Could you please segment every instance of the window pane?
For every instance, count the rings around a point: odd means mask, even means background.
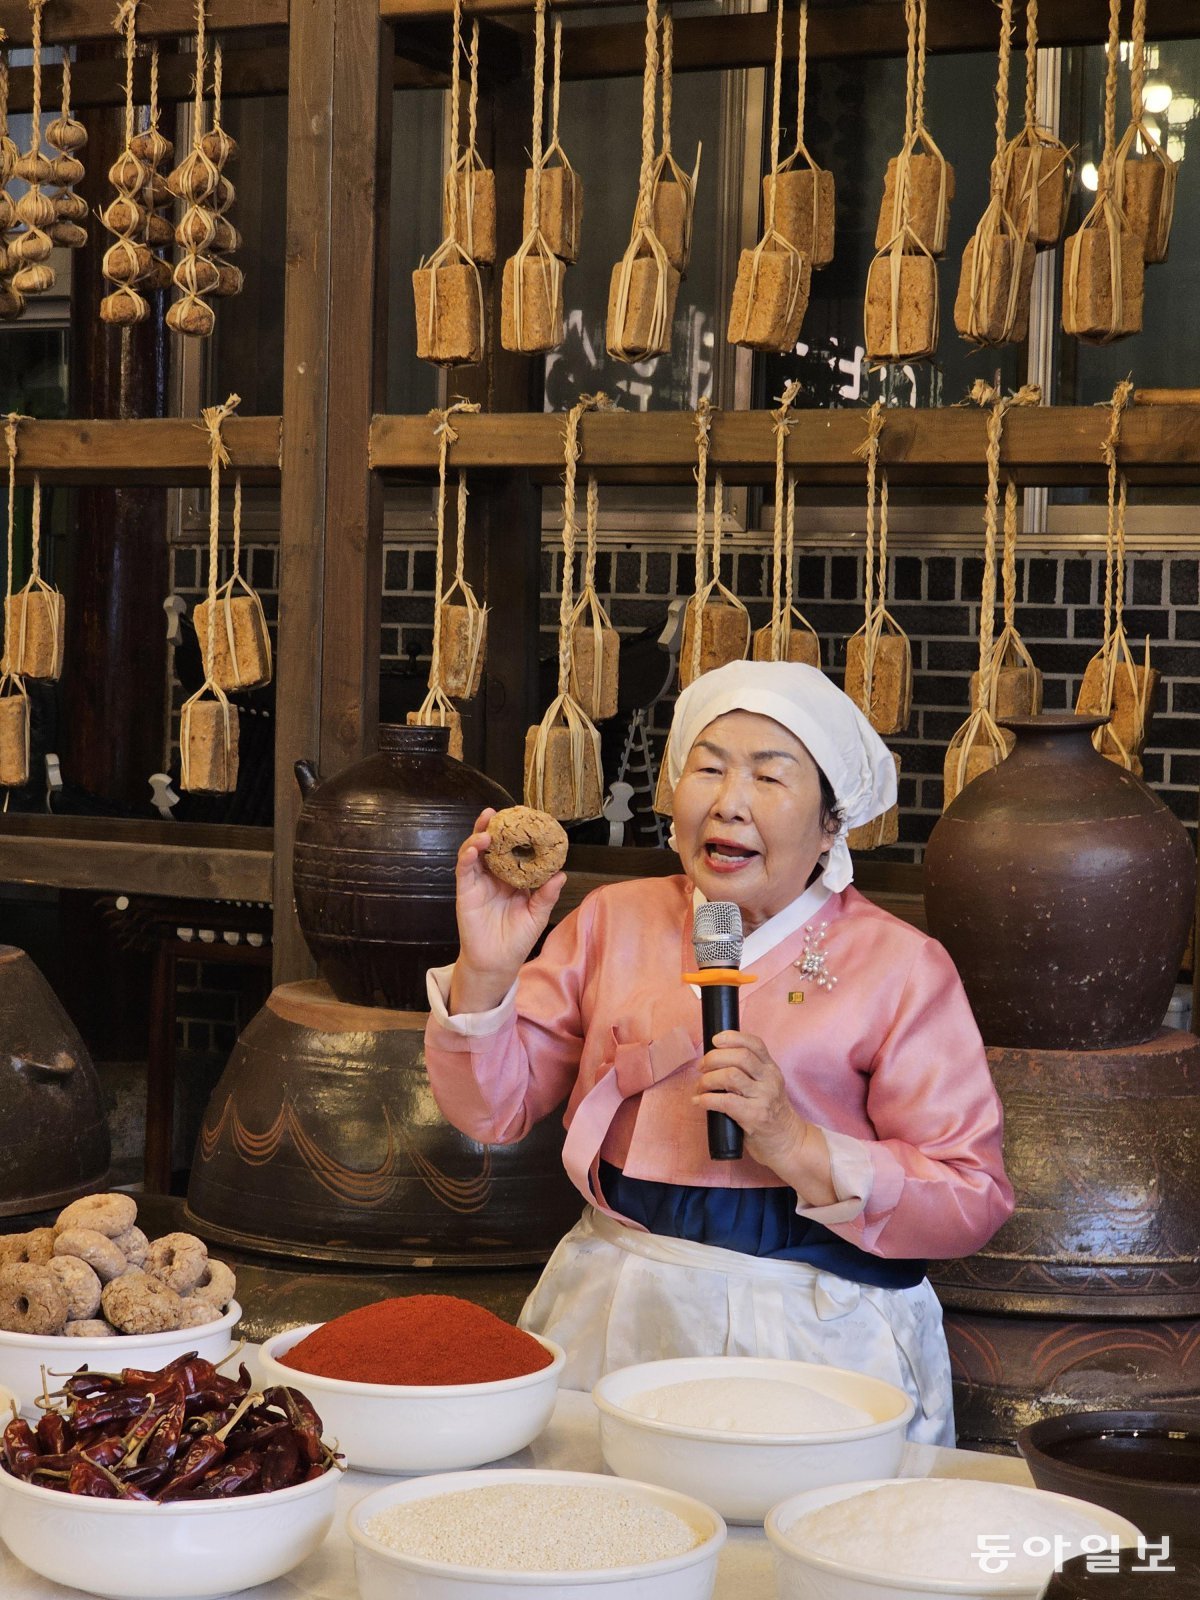
[[[982,53],[929,58],[927,73],[927,127],[955,171],[956,191],[951,208],[948,250],[940,266],[940,339],[936,361],[866,371],[863,343],[863,301],[887,163],[903,143],[905,63],[900,59],[815,62],[809,65],[805,139],[814,160],[834,173],[838,206],[834,262],[813,275],[812,295],[795,353],[756,359],[756,405],[768,404],[790,378],[805,384],[800,403],[815,406],[867,405],[884,393],[891,403],[928,406],[959,401],[978,377],[993,378],[998,369],[1006,388],[1019,382],[1025,366],[1023,349],[977,350],[957,335],[952,318],[962,253],[987,204],[989,169],[994,149],[996,57]],[[785,82],[782,154],[795,146],[795,74]],[[1016,132],[1018,109],[1023,103],[1023,62],[1013,63],[1009,131]],[[763,171],[770,170],[769,142],[765,137]],[[764,108],[769,132],[770,104]]]

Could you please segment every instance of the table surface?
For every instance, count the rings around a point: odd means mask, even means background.
[[[242,1593],[244,1600],[357,1600],[353,1554],[346,1526],[348,1513],[359,1500],[388,1481],[387,1476],[346,1470],[338,1490],[335,1523],[322,1547],[286,1576]],[[533,1467],[592,1472],[605,1471],[599,1447],[597,1413],[588,1393],[561,1391],[549,1426],[530,1447],[493,1466]],[[720,1556],[714,1600],[776,1600],[771,1550],[761,1527],[730,1527],[728,1540]],[[970,1478],[1029,1485],[1032,1481],[1021,1459],[910,1444],[902,1464],[900,1476]],[[6,1600],[71,1600],[81,1593],[41,1578],[17,1561],[0,1543],[0,1595]]]

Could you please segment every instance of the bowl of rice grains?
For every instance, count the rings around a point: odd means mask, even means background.
[[[351,1468],[377,1472],[440,1472],[469,1468],[500,1460],[530,1443],[546,1426],[553,1410],[565,1353],[553,1342],[522,1332],[483,1308],[453,1296],[423,1294],[386,1299],[325,1322],[288,1330],[264,1342],[259,1363],[268,1383],[301,1383],[313,1398]]]
[[[766,1518],[766,1534],[773,1548],[779,1600],[918,1600],[1032,1600],[1042,1595],[1056,1567],[1082,1554],[1137,1546],[1139,1530],[1117,1514],[1072,1498],[1012,1484],[964,1479],[922,1479],[845,1483],[792,1496],[775,1507]]]
[[[606,1465],[617,1475],[637,1476],[701,1499],[735,1523],[761,1523],[768,1510],[787,1494],[824,1485],[893,1475],[899,1470],[913,1403],[902,1390],[881,1380],[817,1364],[757,1358],[715,1357],[655,1361],[620,1369],[604,1376],[592,1392],[600,1417],[600,1443]]]
[[[358,1503],[348,1518],[361,1600],[515,1600],[532,1595],[570,1596],[570,1600],[617,1600],[623,1590],[639,1600],[709,1600],[714,1586],[717,1558],[727,1532],[720,1515],[695,1499],[655,1486],[596,1474],[530,1469],[493,1470],[437,1475],[383,1487]]]
[[[307,1558],[323,1541],[333,1522],[340,1464],[335,1448],[322,1435],[322,1420],[301,1389],[253,1385],[244,1365],[235,1373],[188,1353],[158,1369],[121,1368],[117,1341],[110,1341],[114,1370],[102,1371],[85,1366],[51,1381],[37,1425],[14,1414],[0,1433],[0,1537],[17,1560],[52,1583],[121,1600],[191,1600],[224,1595],[277,1579]]]

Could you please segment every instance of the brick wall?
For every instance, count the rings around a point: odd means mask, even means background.
[[[968,552],[905,550],[890,561],[891,610],[912,639],[914,652],[914,710],[910,731],[892,741],[902,756],[900,844],[884,855],[916,861],[941,810],[942,764],[946,745],[966,714],[969,673],[976,663],[981,560]],[[1200,558],[1138,553],[1128,561],[1126,624],[1131,641],[1150,636],[1153,662],[1162,675],[1155,718],[1144,761],[1147,778],[1190,829],[1196,829],[1200,777]],[[1072,709],[1081,675],[1101,636],[1104,564],[1099,555],[1028,555],[1018,559],[1018,626],[1044,676],[1046,710]],[[597,556],[596,585],[616,627],[629,636],[661,625],[670,598],[691,593],[694,569],[691,549],[682,545],[634,541],[620,548],[602,548]],[[863,558],[842,548],[806,548],[797,556],[796,600],[821,637],[824,667],[839,679],[844,665],[845,639],[862,621]],[[434,576],[433,547],[422,542],[389,545],[385,551],[381,652],[385,664],[429,657]],[[736,547],[727,554],[724,578],[749,607],[755,627],[768,620],[770,563],[763,551]],[[553,654],[562,556],[549,542],[542,562],[544,656]],[[266,544],[244,549],[269,617],[276,616],[276,551]],[[201,551],[182,546],[174,552],[175,587],[191,605],[200,597]]]

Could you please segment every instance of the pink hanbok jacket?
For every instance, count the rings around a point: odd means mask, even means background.
[[[741,1030],[761,1036],[782,1072],[798,1112],[827,1133],[837,1194],[843,1197],[847,1171],[867,1174],[856,1200],[802,1211],[861,1249],[889,1258],[954,1258],[985,1244],[1011,1213],[1014,1199],[1002,1163],[1002,1110],[964,989],[943,947],[848,889],[829,898],[816,916],[747,968],[758,981],[741,989]],[[729,1163],[709,1160],[704,1110],[694,1104],[702,1046],[700,1003],[681,975],[692,967],[692,886],[683,876],[616,884],[594,892],[548,936],[540,956],[525,965],[513,992],[494,1012],[449,1023],[438,1005],[425,1028],[426,1059],[433,1093],[448,1121],[481,1143],[512,1144],[566,1099],[564,1164],[585,1199],[607,1211],[595,1174],[601,1158],[636,1178],[694,1186],[772,1187],[782,1180],[749,1157]],[[808,934],[825,923],[822,945],[835,986],[824,989],[798,971]]]

